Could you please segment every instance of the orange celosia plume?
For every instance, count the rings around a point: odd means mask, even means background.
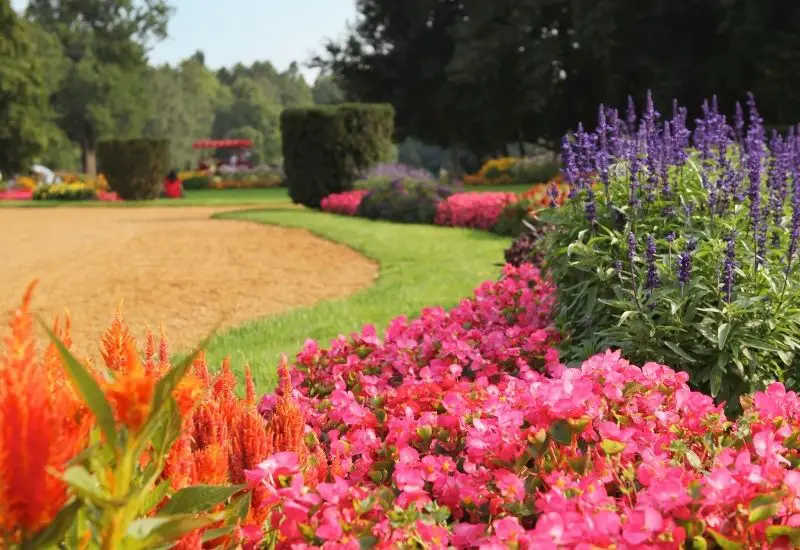
[[[57,352],[51,345],[40,360],[36,354],[30,303],[35,283],[29,286],[20,307],[12,314],[10,333],[4,340],[4,351],[0,359],[0,529],[3,537],[14,540],[31,535],[48,524],[67,500],[66,486],[49,472],[50,469],[63,470],[65,463],[85,447],[91,423],[91,416],[72,390],[64,376]],[[64,342],[69,342],[69,321],[63,333],[56,324],[56,332]]]

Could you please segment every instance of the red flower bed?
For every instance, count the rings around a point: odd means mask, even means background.
[[[326,212],[352,216],[355,216],[361,201],[368,192],[367,190],[355,190],[346,192],[330,194],[321,201],[321,209]]]
[[[33,194],[33,190],[2,190],[0,193],[0,200],[32,200]]]
[[[452,195],[438,205],[435,221],[437,225],[472,228],[490,231],[495,225],[503,210],[506,206],[519,200],[517,194],[505,192],[467,192]]]

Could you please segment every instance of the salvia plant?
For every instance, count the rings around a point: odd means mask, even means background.
[[[542,216],[556,228],[545,245],[547,269],[558,284],[557,321],[565,337],[564,350],[569,361],[581,360],[605,347],[619,348],[634,361],[658,361],[689,372],[693,384],[736,409],[738,396],[776,380],[797,387],[800,343],[800,301],[797,251],[800,232],[800,188],[797,176],[800,165],[800,142],[794,128],[785,135],[766,132],[752,95],[747,95],[747,112],[737,103],[732,121],[719,109],[716,98],[704,103],[701,116],[690,130],[687,109],[674,102],[669,113],[658,112],[648,92],[645,106],[638,115],[631,100],[625,113],[600,105],[596,129],[589,131],[581,125],[563,140],[563,173],[571,189],[567,207],[548,211]]]

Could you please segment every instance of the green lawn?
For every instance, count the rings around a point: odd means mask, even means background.
[[[159,199],[148,201],[135,201],[117,203],[111,202],[89,201],[67,201],[63,202],[53,201],[0,201],[0,208],[6,207],[19,208],[41,208],[79,206],[106,207],[133,207],[156,206],[182,207],[187,206],[244,206],[268,204],[280,204],[287,205],[291,204],[287,188],[272,188],[270,189],[235,189],[217,190],[211,189],[186,191],[186,197],[182,199]],[[521,193],[528,190],[532,185],[506,184],[508,185],[476,186],[465,187],[463,191],[488,192],[503,191]]]
[[[291,204],[286,188],[271,188],[269,189],[231,189],[217,190],[211,189],[186,191],[186,197],[181,199],[158,199],[146,201],[112,202],[90,201],[0,201],[0,207],[25,207],[29,208],[52,207],[86,206],[103,207],[133,207],[162,206],[174,207],[197,206],[245,206],[277,203],[283,205]]]
[[[250,364],[260,392],[270,390],[275,382],[275,368],[280,354],[285,353],[291,358],[298,352],[307,338],[316,339],[324,346],[340,334],[348,335],[365,324],[372,323],[382,330],[392,318],[402,314],[414,316],[425,306],[452,306],[465,297],[481,282],[499,275],[503,249],[509,245],[509,239],[483,232],[430,226],[396,224],[337,216],[305,210],[293,211],[280,210],[264,211],[249,210],[222,214],[221,218],[248,220],[254,222],[306,229],[320,236],[349,246],[380,264],[380,276],[374,285],[347,298],[323,302],[312,307],[293,310],[289,313],[252,322],[217,336],[208,344],[207,355],[212,365],[217,366],[226,355],[230,355],[235,369],[240,375],[246,363]]]

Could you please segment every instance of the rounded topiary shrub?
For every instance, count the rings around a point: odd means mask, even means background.
[[[453,190],[447,186],[424,181],[408,179],[393,181],[371,190],[363,199],[360,204],[356,215],[364,218],[388,220],[396,222],[429,224],[433,223],[439,202],[453,194]]]
[[[168,140],[135,139],[106,141],[98,144],[98,160],[100,169],[106,176],[112,189],[124,200],[143,200],[157,198],[160,193],[162,180],[170,168],[170,144]]]
[[[327,195],[352,189],[354,180],[366,169],[384,159],[391,148],[391,140],[394,128],[394,111],[391,105],[377,104],[345,104],[336,106],[325,106],[285,109],[281,115],[281,128],[285,175],[293,202],[318,209],[322,199]]]

